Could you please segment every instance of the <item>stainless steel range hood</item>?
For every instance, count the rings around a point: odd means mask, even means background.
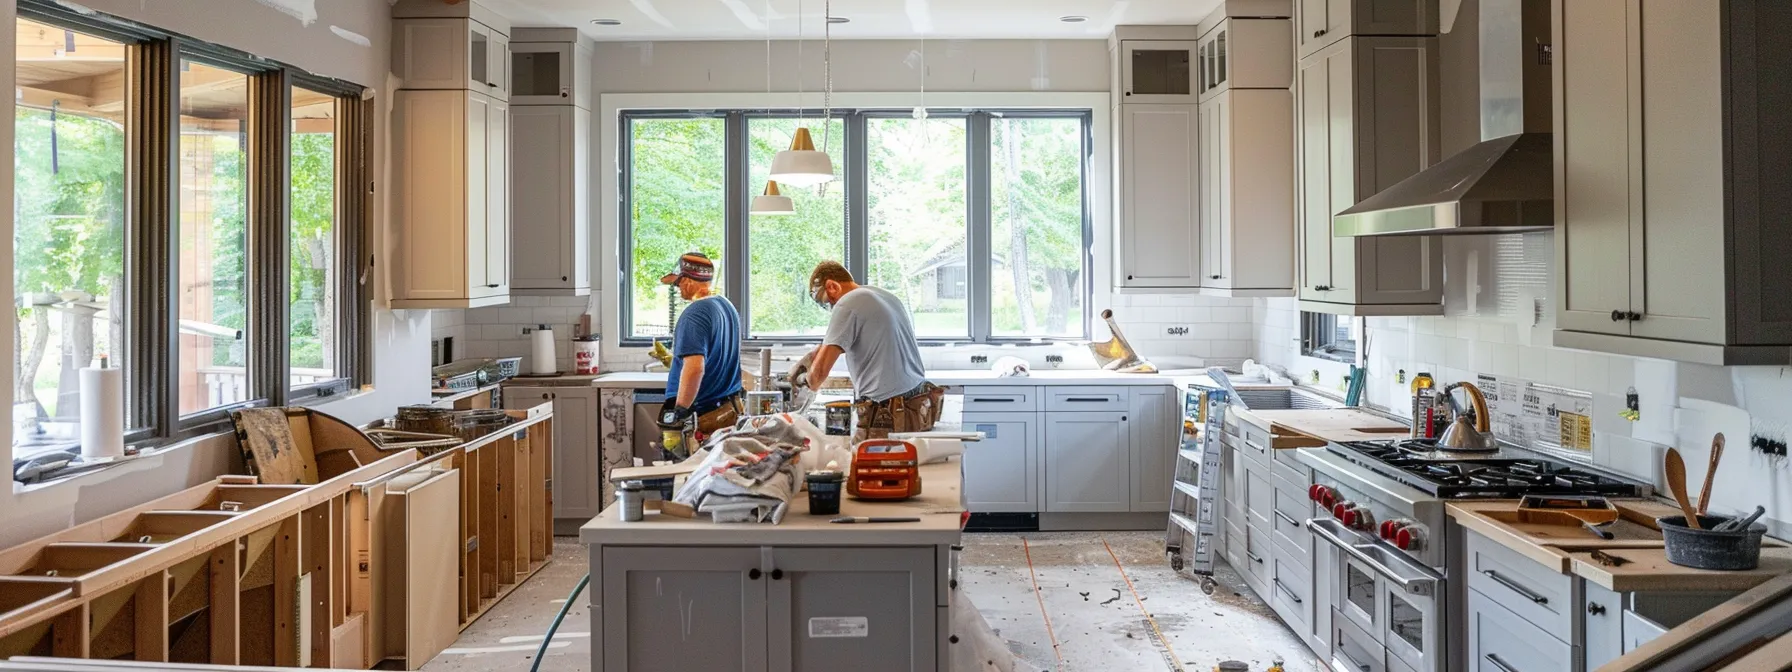
[[[1550,31],[1549,0],[1481,0],[1479,13],[1481,124],[1483,141],[1333,216],[1333,236],[1440,235],[1515,233],[1553,229],[1553,142],[1551,132]]]

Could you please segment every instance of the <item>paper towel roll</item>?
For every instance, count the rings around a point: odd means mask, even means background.
[[[106,358],[101,357],[98,367],[89,367],[79,370],[81,450],[82,457],[90,459],[123,457],[124,405],[122,369],[109,367]]]
[[[557,373],[557,360],[553,330],[544,324],[539,326],[532,334],[531,361],[531,373],[538,375],[545,375]]]

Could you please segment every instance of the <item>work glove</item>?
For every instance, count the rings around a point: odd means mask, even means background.
[[[808,387],[809,383],[809,371],[816,353],[814,349],[807,353],[792,366],[787,373],[787,380],[793,391]]]
[[[687,425],[694,412],[688,407],[680,406],[668,406],[662,410],[658,423],[663,429],[682,429]]]

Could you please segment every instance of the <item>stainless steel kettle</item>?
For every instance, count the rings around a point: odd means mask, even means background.
[[[1440,450],[1466,452],[1486,452],[1498,450],[1499,445],[1491,433],[1489,412],[1482,392],[1473,383],[1459,382],[1445,388],[1443,392],[1456,413],[1454,419],[1439,438],[1436,447]],[[1452,394],[1457,387],[1467,390],[1470,397],[1474,422],[1470,423],[1467,418],[1470,413],[1463,413]]]

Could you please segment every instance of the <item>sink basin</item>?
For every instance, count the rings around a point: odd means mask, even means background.
[[[1238,390],[1240,398],[1253,410],[1323,410],[1343,407],[1341,403],[1310,393],[1293,388],[1267,389],[1247,389]]]

